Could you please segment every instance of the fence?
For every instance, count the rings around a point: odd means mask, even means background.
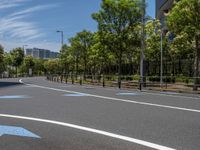
[[[179,92],[183,92],[200,94],[200,84],[194,84],[196,79],[191,77],[177,76],[164,76],[163,79],[163,83],[161,86],[160,81],[160,77],[156,76],[150,76],[144,77],[144,83],[140,83],[140,78],[137,74],[132,76],[122,76],[121,79],[121,88],[135,89],[148,90],[168,91]],[[86,76],[80,75],[75,75],[71,74],[67,75],[66,74],[62,75],[54,74],[56,75],[47,75],[47,80],[58,82],[75,84],[79,84],[81,85],[86,84],[98,86],[109,87],[118,87],[118,76],[116,75],[84,75]],[[196,91],[194,91],[194,87],[198,87]],[[197,79],[200,81],[200,78]]]

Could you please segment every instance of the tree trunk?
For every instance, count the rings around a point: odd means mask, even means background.
[[[16,77],[18,77],[18,69],[16,65]]]
[[[196,91],[198,90],[199,78],[199,74],[200,60],[200,52],[199,39],[197,35],[195,38],[195,48],[196,46],[195,54],[194,69],[194,76],[195,80],[194,83],[193,90]]]
[[[76,81],[78,77],[78,69],[79,71],[78,64],[78,57],[76,57]]]
[[[175,73],[175,62],[173,58],[172,63],[172,74],[174,77]]]
[[[86,73],[87,65],[86,58],[84,58],[84,80],[86,80]]]
[[[118,87],[121,88],[121,73],[122,67],[121,69],[122,65],[122,50],[120,50],[119,58],[118,61],[119,59],[118,70]]]
[[[178,73],[179,75],[182,74],[182,67],[181,58],[179,58],[179,70],[178,68],[179,72]]]

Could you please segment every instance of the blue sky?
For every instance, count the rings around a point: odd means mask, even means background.
[[[67,42],[67,39],[75,35],[76,33],[85,29],[92,31],[96,31],[97,25],[95,21],[91,17],[91,13],[99,11],[100,7],[101,0],[38,0],[0,0],[0,44],[2,44],[7,51],[15,47],[20,47],[27,44],[29,48],[36,47],[49,49],[53,51],[59,51],[60,45],[60,35],[55,30],[60,30],[64,31],[64,41]],[[147,14],[154,18],[155,14],[155,0],[147,0],[148,5],[147,10]]]

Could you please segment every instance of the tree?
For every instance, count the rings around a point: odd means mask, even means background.
[[[4,55],[4,63],[5,69],[8,73],[10,77],[11,75],[12,74],[14,73],[12,67],[11,68],[12,64],[12,57],[10,53],[5,52]]]
[[[35,64],[34,59],[32,56],[26,56],[24,59],[24,63],[26,70],[27,74],[29,71],[29,69],[33,69]]]
[[[23,62],[24,57],[24,53],[23,49],[19,47],[20,48],[17,48],[13,49],[10,53],[12,57],[12,64],[15,68],[16,66],[16,76],[17,74],[17,69]]]
[[[92,76],[92,78],[93,80],[98,73],[98,75],[102,73],[103,73],[104,76],[104,69],[106,66],[106,58],[108,54],[109,53],[105,53],[105,49],[103,45],[101,43],[101,39],[98,32],[97,32],[95,33],[94,33],[92,46],[91,47],[89,50],[89,64]]]
[[[44,67],[47,71],[49,74],[54,75],[52,74],[57,74],[59,71],[59,64],[57,59],[51,59],[49,60],[44,63]]]
[[[76,80],[77,78],[77,76],[80,72],[81,58],[82,49],[81,51],[81,45],[78,38],[77,37],[77,36],[70,38],[69,41],[71,45],[70,50],[71,54],[73,55],[75,68]]]
[[[5,67],[4,69],[4,49],[0,44],[0,74],[4,71]]]
[[[84,79],[86,79],[87,68],[88,62],[88,55],[89,57],[88,53],[93,41],[93,33],[89,32],[91,31],[84,30],[78,33],[77,34],[74,38],[70,39],[70,41],[72,44],[72,48],[75,48],[73,47],[74,45],[76,49],[73,50],[76,50],[74,51],[79,53],[78,55],[82,58],[83,62],[84,70]],[[73,54],[77,55],[76,53]]]
[[[39,75],[43,75],[41,74],[45,73],[44,63],[46,60],[34,58],[34,60],[33,58],[34,64],[33,73]]]
[[[186,73],[190,76],[194,76],[193,75],[194,70],[192,70],[192,63],[190,66],[190,63],[186,65],[187,64],[183,65],[181,62],[181,60],[191,60],[191,63],[194,58],[194,53],[192,43],[188,42],[188,37],[186,33],[182,32],[174,37],[173,42],[172,40],[169,46],[169,54],[172,60],[172,63],[174,64],[178,62],[178,69],[173,65],[172,70],[173,68],[173,75],[176,69],[180,75],[181,73],[182,75],[182,71],[183,67],[185,67],[188,73]]]
[[[158,74],[157,73],[158,68],[160,68],[161,54],[161,35],[162,37],[163,52],[165,52],[165,58],[167,58],[167,49],[168,39],[168,35],[165,35],[161,28],[161,24],[159,20],[150,20],[148,21],[147,22],[145,26],[146,40],[146,42],[145,40],[146,46],[145,57],[147,62],[152,63],[153,61],[154,66],[153,66],[150,71],[148,67],[148,72],[152,75]],[[155,63],[157,64],[154,64]],[[160,69],[159,70],[160,72]]]
[[[105,39],[102,32],[98,31],[99,32],[94,33],[93,39],[93,43],[90,50],[89,55],[89,63],[91,66],[93,74],[100,73],[104,76],[105,72],[105,69],[110,66],[116,62],[115,56],[108,50],[108,48],[105,43],[106,43]]]
[[[130,37],[134,37],[134,30],[136,26],[140,23],[141,19],[141,11],[139,1],[135,0],[103,0],[101,6],[101,10],[97,13],[92,14],[93,19],[97,21],[98,23],[98,28],[100,32],[104,33],[103,37],[107,39],[107,40],[106,44],[111,51],[116,55],[118,62],[118,83],[120,89],[121,87],[121,74],[122,58],[123,54],[127,51],[127,45],[130,39]],[[134,41],[134,38],[130,40]],[[132,36],[131,35],[133,32]]]
[[[167,24],[169,28],[169,30],[175,34],[175,35],[186,34],[187,34],[187,42],[194,43],[194,51],[195,55],[194,66],[195,71],[194,69],[195,84],[198,84],[199,82],[198,78],[200,75],[200,8],[200,1],[198,0],[182,0],[174,4],[173,8],[170,12],[167,18]],[[197,86],[194,86],[193,90],[197,90],[198,89]]]
[[[59,60],[61,64],[62,69],[62,73],[65,73],[66,74],[68,69],[67,65],[68,67],[67,61],[68,51],[69,47],[65,44],[64,44],[61,49],[60,52],[59,56]]]
[[[146,37],[146,50],[145,57],[146,55],[146,60],[155,61],[160,61],[160,46],[161,42],[160,44],[161,36],[161,25],[159,21],[157,20],[152,20],[148,22],[147,22],[145,27]]]

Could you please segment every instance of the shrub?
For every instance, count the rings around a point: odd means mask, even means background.
[[[133,80],[135,80],[139,81],[140,80],[140,76],[138,75],[134,75],[133,78]]]

